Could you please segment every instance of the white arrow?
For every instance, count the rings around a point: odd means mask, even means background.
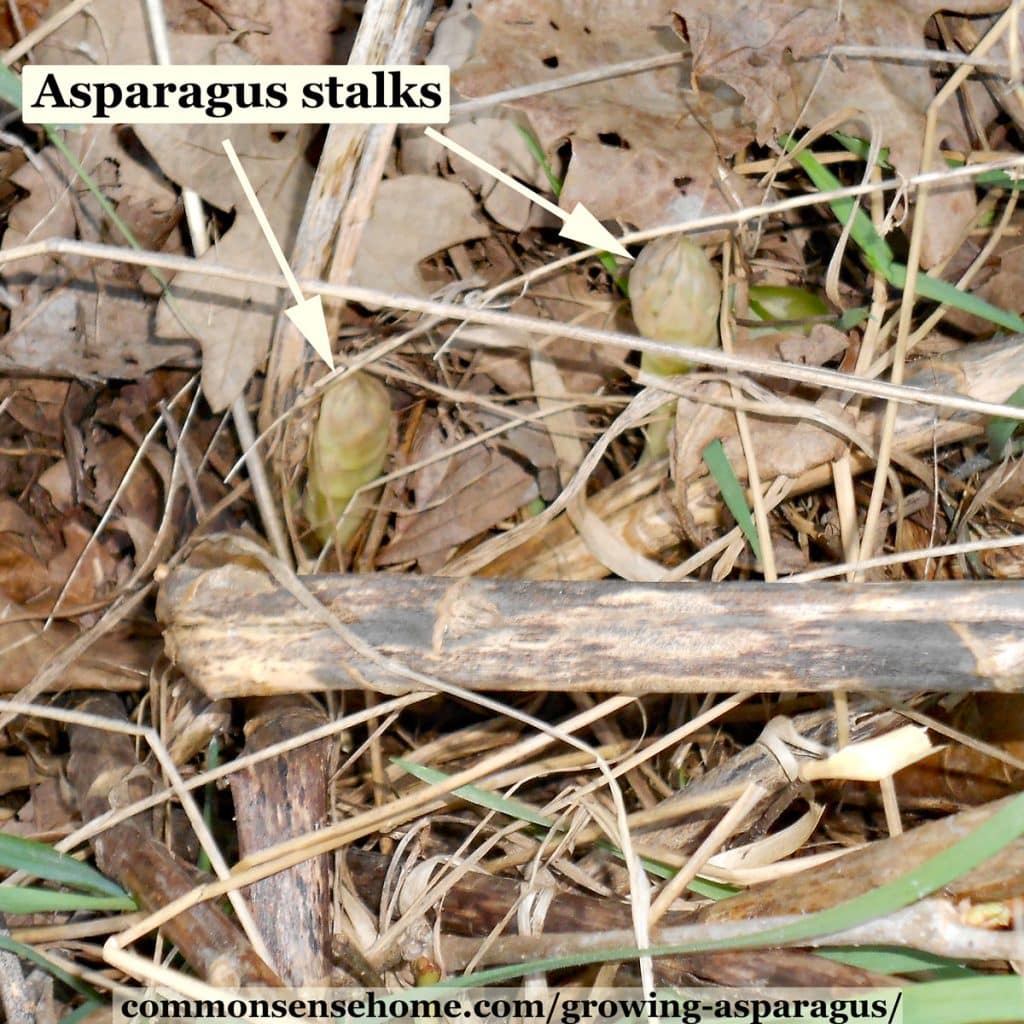
[[[590,247],[613,253],[628,259],[633,258],[615,237],[581,204],[577,203],[571,212],[564,211],[557,205],[453,141],[428,126],[424,133],[429,137],[546,210],[564,222],[560,235]]]
[[[251,206],[276,261],[296,301],[296,305],[285,310],[285,314],[333,371],[334,363],[321,298],[318,294],[309,298],[304,297],[263,209],[230,140],[224,139],[222,144],[233,169]]]

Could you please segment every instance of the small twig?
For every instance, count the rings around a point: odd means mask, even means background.
[[[783,577],[781,582],[804,583],[846,574],[851,571],[861,572],[870,569],[963,554],[1024,546],[1024,534],[971,542],[963,542],[901,552],[865,559],[860,559],[798,573]]]
[[[687,58],[688,54],[680,53],[661,54],[587,70],[505,90],[453,104],[451,110],[452,117],[468,115],[503,104],[619,77],[623,77],[680,64]]]

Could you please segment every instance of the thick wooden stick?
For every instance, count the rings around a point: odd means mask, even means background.
[[[178,569],[164,583],[158,604],[168,654],[210,698],[369,687],[393,693],[410,685],[384,661],[389,658],[469,690],[592,691],[621,693],[861,690],[1024,691],[1024,583],[760,584],[637,584],[622,582],[531,582],[376,574],[308,577],[304,585],[348,629],[383,656],[372,660],[354,653],[344,639],[263,573],[230,564],[214,570]]]

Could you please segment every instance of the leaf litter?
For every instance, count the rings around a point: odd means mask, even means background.
[[[218,864],[218,847],[248,867],[282,853],[274,843],[293,833],[317,879],[338,873],[318,907],[310,956],[276,933],[274,905],[254,886],[234,918],[188,918],[166,934],[199,978],[209,980],[210,934],[219,934],[244,977],[286,979],[406,985],[471,966],[578,954],[587,931],[620,944],[606,977],[629,983],[899,985],[923,999],[934,967],[1019,962],[1010,925],[1023,889],[1019,838],[927,900],[882,910],[872,940],[903,947],[907,961],[854,956],[855,932],[837,962],[812,955],[809,932],[790,950],[691,950],[647,961],[620,948],[696,926],[712,941],[735,919],[786,929],[790,914],[835,911],[1005,820],[1022,782],[1020,695],[918,693],[902,700],[873,693],[651,694],[632,678],[615,697],[544,688],[494,701],[476,690],[319,694],[295,634],[293,677],[254,697],[211,700],[161,652],[160,628],[180,629],[169,587],[154,618],[152,592],[184,564],[225,584],[222,634],[279,585],[343,632],[349,611],[320,605],[290,568],[519,579],[738,582],[823,574],[902,583],[1021,579],[1020,547],[991,548],[1020,530],[1019,441],[999,460],[985,449],[985,418],[905,404],[891,417],[883,401],[780,378],[700,369],[665,382],[643,374],[634,355],[565,337],[560,324],[633,332],[627,298],[598,261],[574,259],[551,216],[405,127],[386,162],[358,165],[366,191],[349,283],[485,308],[497,317],[489,324],[420,321],[392,307],[331,306],[336,358],[384,382],[395,414],[388,462],[361,529],[342,549],[321,551],[302,515],[303,457],[285,449],[268,488],[231,473],[251,444],[237,418],[267,389],[282,293],[259,282],[224,282],[210,265],[267,273],[275,266],[220,154],[230,136],[286,249],[301,240],[321,138],[303,128],[89,128],[63,137],[146,251],[193,254],[182,228],[181,192],[198,194],[214,244],[163,291],[146,270],[63,251],[3,265],[8,327],[0,348],[0,572],[3,691],[37,703],[32,715],[0,706],[0,830],[85,852],[127,887],[120,852]],[[894,361],[911,385],[1003,403],[1023,384],[1020,344],[964,310],[913,306],[910,335],[898,318],[907,296],[883,281],[853,245],[833,262],[843,229],[824,201],[755,218],[749,208],[813,192],[779,140],[810,131],[812,153],[848,185],[873,174],[832,129],[860,138],[904,181],[926,166],[1018,156],[1022,121],[1002,3],[813,4],[635,0],[614,6],[542,0],[489,0],[437,10],[405,56],[453,67],[457,114],[445,133],[536,191],[551,193],[642,239],[699,217],[733,218],[695,236],[724,274],[723,338],[736,354],[883,378]],[[981,187],[952,177],[928,189],[928,221],[916,223],[917,191],[865,196],[862,207],[901,259],[919,243],[920,266],[1011,312],[1021,312],[1014,180]],[[404,40],[399,25],[361,24],[349,6],[260,3],[169,6],[170,49],[177,63],[326,63],[366,31]],[[48,239],[126,244],[62,155],[26,132],[7,145],[1,252]],[[35,62],[150,63],[143,7],[97,0],[34,46]],[[129,985],[153,980],[123,922],[6,915],[12,939],[106,966]],[[431,657],[502,616],[456,580],[440,589]],[[237,769],[268,720],[293,747],[279,761],[300,795],[273,801]],[[191,798],[220,757],[271,849],[237,848],[226,795],[207,788],[212,835]],[[177,771],[186,781],[158,819],[95,839],[76,830],[162,786]],[[756,288],[799,287],[831,300],[827,323],[758,321]],[[700,454],[715,441],[762,524],[757,558]],[[998,33],[986,60],[925,130],[937,89],[989,32]],[[23,960],[44,1021],[94,997],[57,991]],[[551,902],[542,934],[513,935],[504,923],[540,892]],[[667,403],[672,414],[668,457],[644,459],[644,429]],[[458,103],[545,83],[551,90],[459,114]],[[550,320],[551,334],[533,337],[503,325],[504,311]],[[134,745],[109,740],[130,714],[154,729]],[[134,880],[139,902],[158,907],[178,893]],[[284,519],[290,544],[266,554],[270,515]],[[103,953],[80,942],[81,925],[116,937]],[[300,402],[314,413],[321,384],[314,370]],[[605,68],[607,78],[567,86],[565,76]],[[658,67],[619,75],[616,66],[653,59]],[[870,481],[885,451],[881,506]],[[690,890],[657,888],[679,870]],[[537,160],[520,129],[537,138],[547,166]],[[884,555],[886,564],[858,568],[857,556]],[[893,768],[879,780],[880,743]],[[0,995],[20,998],[3,972]]]

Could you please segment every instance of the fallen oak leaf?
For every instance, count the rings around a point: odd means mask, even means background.
[[[408,485],[415,494],[414,509],[398,516],[396,529],[388,545],[379,552],[377,560],[380,565],[388,565],[416,559],[424,573],[436,571],[458,545],[491,528],[537,496],[536,480],[513,460],[489,444],[484,443],[456,453],[443,461],[430,463],[413,475]],[[443,451],[444,440],[439,423],[426,424],[428,432],[418,444],[418,454]]]
[[[567,210],[582,202],[598,219],[619,219],[642,228],[731,209],[720,189],[719,164],[753,139],[754,131],[734,92],[696,97],[687,91],[682,65],[541,94],[509,104],[528,114],[532,128],[545,152],[552,155],[568,139],[573,149],[559,202]],[[667,0],[627,0],[612,6],[595,0],[493,0],[473,11],[482,27],[474,56],[454,74],[453,83],[462,95],[476,97],[577,72],[678,51],[672,31],[672,3]]]
[[[433,254],[464,242],[489,236],[489,229],[476,217],[476,203],[469,191],[460,183],[426,175],[405,175],[382,181],[377,191],[371,216],[365,227],[352,275],[352,284],[398,293],[427,296],[431,290],[417,268],[420,262]]]

